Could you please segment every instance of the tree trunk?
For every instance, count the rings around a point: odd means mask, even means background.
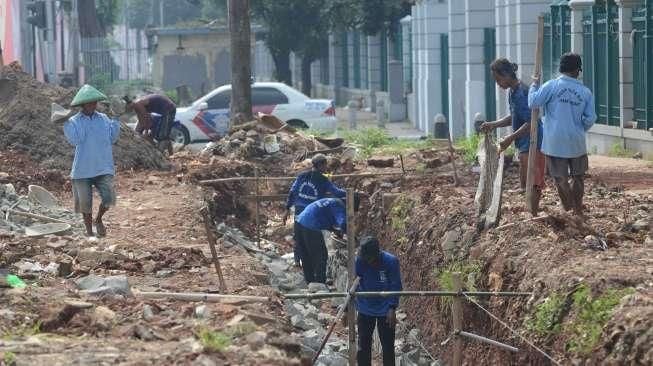
[[[303,55],[301,63],[302,85],[302,91],[306,96],[311,96],[312,89],[311,70],[312,58]]]
[[[249,0],[229,0],[229,24],[231,43],[231,69],[232,77],[231,120],[232,124],[245,121],[249,121],[253,119],[252,111],[251,88],[251,36],[249,6]]]
[[[275,69],[274,76],[277,81],[282,82],[292,87],[292,74],[290,68],[290,50],[284,51],[271,52],[273,60],[275,65]]]
[[[106,31],[103,26],[99,21],[97,14],[95,0],[77,1],[79,29],[82,38],[90,38],[105,37]]]

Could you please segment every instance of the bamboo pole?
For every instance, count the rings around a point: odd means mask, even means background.
[[[212,221],[210,218],[207,207],[201,208],[201,213],[203,218],[207,239],[211,252],[213,261],[219,281],[220,291],[224,293],[228,291],[222,274],[221,267],[217,253],[216,246],[216,241],[215,236],[213,232],[213,228]]]
[[[7,209],[6,212],[7,216],[6,216],[8,220],[9,213],[10,214],[14,214],[13,215],[26,217],[41,220],[47,222],[59,223],[66,224],[71,224],[71,223],[61,220],[42,215],[25,212],[15,210],[11,209]]]
[[[337,174],[330,176],[332,178],[337,178],[360,177],[358,178],[370,177],[385,176],[402,175],[405,173],[401,172],[377,172],[375,173],[359,173]],[[203,180],[199,181],[199,185],[209,185],[217,183],[237,182],[244,181],[254,181],[258,178],[254,177],[230,177],[228,178],[223,178],[207,180]],[[291,181],[297,178],[295,177],[261,177],[261,179],[268,181]],[[420,176],[432,176],[424,174],[425,175],[417,175]]]
[[[353,296],[356,297],[392,297],[396,296],[407,297],[461,297],[465,296],[480,297],[529,297],[533,295],[533,293],[527,292],[485,292],[481,291],[469,292],[439,291],[393,291],[371,292],[355,292]],[[304,293],[282,294],[283,297],[290,299],[319,299],[339,297],[347,297],[347,292],[333,292],[331,293]]]
[[[322,340],[321,344],[312,360],[312,364],[315,365],[320,354],[327,342],[336,326],[338,321],[341,319],[345,312],[348,307],[356,288],[358,285],[360,278],[357,276],[353,283],[350,287],[346,297],[344,303],[339,310],[336,316],[333,320],[330,326],[328,331]]]
[[[455,336],[454,341],[453,366],[462,366],[462,354],[463,346],[461,337],[457,335],[462,329],[462,300],[459,296],[453,297],[452,315],[452,319]],[[462,287],[461,274],[458,272],[453,272],[452,277],[453,287],[456,292],[462,292]]]
[[[271,302],[269,297],[256,296],[236,295],[201,293],[184,293],[162,292],[146,292],[134,291],[134,295],[137,297],[147,299],[158,299],[179,300],[196,302],[227,302],[231,301],[254,302]]]
[[[537,149],[538,133],[539,108],[531,109],[530,134],[530,141],[527,172],[526,192],[527,208],[534,215],[536,215],[535,209],[535,205],[533,205],[534,193],[535,166]],[[535,59],[534,73],[533,77],[539,79],[541,76],[542,64],[542,56],[544,20],[542,15],[538,15],[538,26]]]
[[[354,210],[354,199],[355,193],[353,188],[348,188],[346,192],[346,207],[347,229],[347,241],[348,263],[348,283],[352,284],[356,281],[355,266],[355,243]],[[349,366],[356,366],[356,357],[357,353],[356,340],[356,311],[354,306],[347,306],[347,315],[349,342],[349,347],[348,351],[349,359]]]
[[[256,203],[255,213],[256,217],[255,221],[256,227],[256,242],[258,247],[260,248],[261,244],[260,243],[260,202],[258,198],[260,193],[259,189],[259,179],[258,168],[254,168],[255,177],[256,179],[255,183],[256,187],[255,190],[256,198],[255,205]]]
[[[458,332],[458,335],[472,339],[484,343],[492,345],[507,350],[511,352],[517,352],[520,350],[517,348],[500,342],[472,333],[466,332],[462,330]]]

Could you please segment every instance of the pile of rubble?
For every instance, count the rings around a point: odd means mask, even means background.
[[[75,89],[67,89],[39,82],[23,71],[15,62],[0,69],[0,139],[0,149],[5,150],[11,148],[28,154],[32,160],[38,162],[45,168],[64,170],[69,170],[72,163],[74,148],[66,141],[61,124],[50,123],[50,110],[52,102],[67,107],[75,93]],[[161,169],[169,166],[162,154],[152,146],[138,138],[126,125],[122,123],[120,139],[114,147],[114,159],[119,169],[143,168],[152,169]]]

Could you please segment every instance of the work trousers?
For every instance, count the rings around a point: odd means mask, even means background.
[[[297,237],[296,238],[301,259],[304,276],[306,283],[317,282],[322,283],[326,283],[326,272],[328,253],[322,232],[319,230],[311,230],[296,222],[297,232],[296,230]]]
[[[371,366],[371,357],[372,337],[375,326],[378,327],[378,332],[382,348],[383,362],[383,366],[395,366],[395,353],[394,349],[395,337],[395,327],[390,327],[386,322],[386,317],[369,316],[358,312],[358,329],[359,337],[357,353],[357,360],[358,366]]]

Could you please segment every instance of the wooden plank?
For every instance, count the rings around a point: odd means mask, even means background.
[[[453,331],[455,335],[454,343],[453,366],[462,366],[462,353],[463,347],[462,338],[457,333],[463,330],[462,319],[463,321],[462,306],[462,300],[459,296],[453,297],[452,313]],[[453,290],[458,292],[462,291],[461,273],[457,272],[452,273]]]
[[[355,246],[356,248],[355,239],[354,214],[354,197],[355,193],[353,188],[348,188],[346,198],[347,232],[348,267],[348,282],[350,285],[354,283],[356,278],[355,269]],[[348,306],[347,315],[349,342],[348,353],[350,366],[356,366],[357,357],[356,330],[356,310],[354,306]]]
[[[496,226],[500,219],[502,198],[502,188],[504,165],[504,161],[505,157],[503,151],[499,155],[498,163],[492,187],[492,195],[490,204],[485,214],[485,229]]]
[[[527,175],[526,190],[526,204],[529,212],[536,216],[535,208],[533,204],[534,194],[535,165],[536,159],[538,135],[537,123],[539,119],[539,108],[531,109],[530,136],[530,140]],[[535,57],[534,77],[539,79],[541,77],[542,65],[543,31],[544,25],[544,19],[542,15],[538,15],[538,26]]]

